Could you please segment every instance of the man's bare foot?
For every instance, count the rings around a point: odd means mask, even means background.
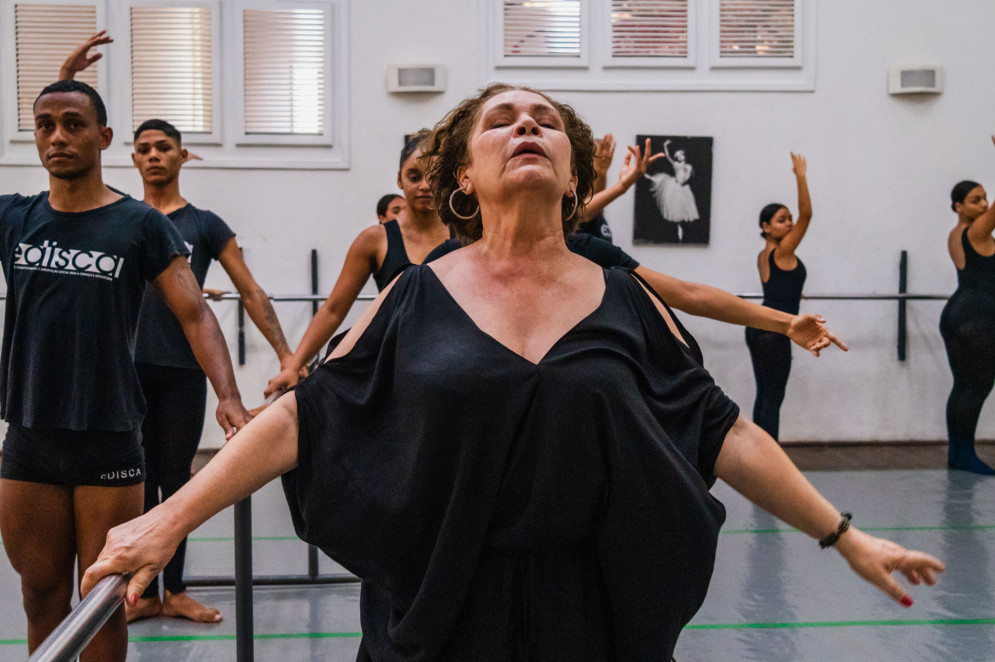
[[[167,590],[162,605],[162,614],[166,616],[184,618],[197,622],[206,623],[216,623],[222,621],[222,615],[218,609],[203,605],[184,592],[177,594],[173,594]]]
[[[127,622],[130,623],[134,621],[157,616],[162,613],[162,604],[159,597],[153,597],[147,598],[141,597],[133,607],[125,601],[125,609]]]

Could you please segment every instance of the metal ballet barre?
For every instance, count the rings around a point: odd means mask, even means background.
[[[125,599],[130,575],[118,575],[105,576],[44,641],[29,658],[28,662],[70,662],[76,659],[89,642]]]

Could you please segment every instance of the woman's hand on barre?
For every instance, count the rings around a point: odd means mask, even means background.
[[[104,547],[95,563],[86,570],[81,582],[81,595],[85,596],[103,577],[114,574],[133,573],[128,584],[126,601],[133,606],[150,583],[160,573],[171,558],[184,535],[180,532],[171,531],[168,520],[159,516],[157,507],[148,513],[113,528],[108,532]]]

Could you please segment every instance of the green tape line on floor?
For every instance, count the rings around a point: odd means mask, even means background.
[[[849,627],[909,626],[936,625],[946,626],[957,625],[995,625],[995,618],[980,618],[978,619],[952,619],[894,620],[840,621],[810,622],[761,623],[721,624],[692,624],[684,627],[688,630],[750,629],[787,629]]]
[[[979,618],[972,619],[882,620],[806,622],[761,623],[692,624],[685,627],[686,630],[770,629],[838,628],[847,627],[921,626],[995,625],[995,618]],[[129,637],[129,643],[183,642],[210,641],[235,641],[236,635],[183,635],[161,636],[139,636]],[[289,633],[255,634],[253,640],[296,639],[351,638],[362,637],[361,632],[319,632],[317,633]],[[0,639],[0,646],[15,645],[27,645],[27,639]]]

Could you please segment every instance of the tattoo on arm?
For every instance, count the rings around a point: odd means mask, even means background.
[[[265,292],[261,288],[255,291],[261,303],[263,315],[262,325],[260,326],[260,330],[269,340],[274,349],[277,353],[282,355],[291,353],[290,349],[281,326],[271,302]]]

